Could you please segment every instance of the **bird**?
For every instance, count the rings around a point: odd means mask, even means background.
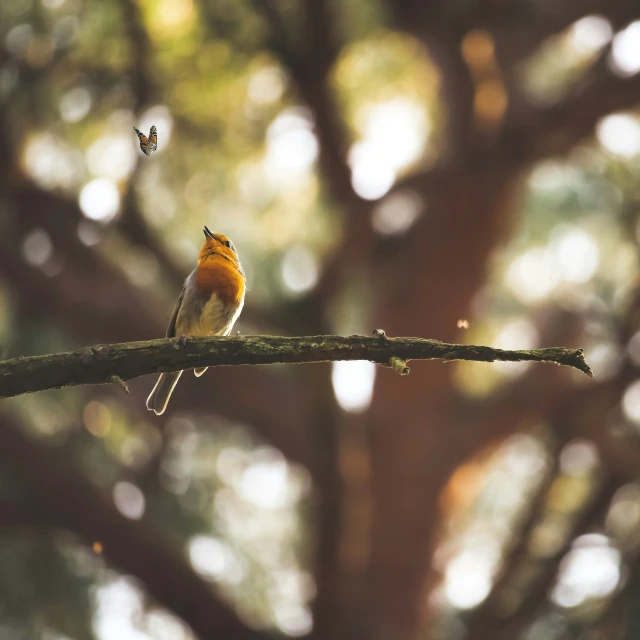
[[[139,139],[140,143],[140,147],[143,152],[148,156],[155,152],[157,148],[157,130],[154,124],[150,130],[149,136],[148,138],[140,131],[135,127],[133,127]]]
[[[204,226],[205,241],[200,251],[197,266],[186,279],[172,315],[166,334],[167,338],[186,336],[225,336],[229,335],[243,308],[246,286],[246,277],[233,243],[225,235],[212,233],[207,226]],[[157,415],[163,414],[173,391],[183,371],[161,373],[147,400],[146,407]],[[199,377],[206,371],[206,367],[194,369],[194,374]]]

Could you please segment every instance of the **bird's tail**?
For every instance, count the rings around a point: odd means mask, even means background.
[[[146,406],[149,411],[154,411],[156,415],[160,415],[164,413],[172,393],[183,371],[176,371],[178,372],[164,373],[160,374],[156,383],[147,400]]]

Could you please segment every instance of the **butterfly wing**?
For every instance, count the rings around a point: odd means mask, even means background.
[[[146,143],[148,139],[147,138],[141,131],[134,127],[133,127],[141,143]]]
[[[133,127],[139,139],[140,143],[140,147],[143,152],[147,155],[150,155],[147,151],[149,140],[142,132],[137,129],[138,128]]]
[[[157,148],[157,130],[154,124],[150,130],[148,146],[148,155],[154,152]]]
[[[151,126],[150,134],[148,138],[141,132],[137,128],[133,127],[138,137],[140,142],[140,146],[141,150],[145,153],[145,155],[149,156],[156,150],[157,146],[157,131],[155,126]]]

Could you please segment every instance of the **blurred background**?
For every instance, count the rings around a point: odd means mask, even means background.
[[[378,326],[393,336],[418,336],[511,348],[560,345],[584,347],[596,378],[547,364],[415,363],[406,379],[367,362],[212,369],[202,378],[184,376],[165,415],[157,418],[144,409],[153,377],[133,380],[128,397],[118,387],[88,386],[18,397],[0,404],[0,640],[225,640],[300,637],[337,640],[627,640],[640,638],[640,268],[640,5],[634,0],[125,0],[1,0],[0,9],[0,340],[3,357],[56,352],[92,344],[162,337],[183,279],[194,266],[204,224],[234,239],[248,276],[247,304],[236,328],[243,334],[369,334]],[[153,123],[158,128],[158,152],[143,156],[132,126],[147,132]]]

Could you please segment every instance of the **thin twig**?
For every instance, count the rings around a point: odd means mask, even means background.
[[[128,394],[129,392],[130,394],[129,389],[126,383],[121,377],[117,375],[112,375],[110,381],[120,387],[124,392]]]
[[[404,376],[409,374],[410,370],[405,361],[401,359],[396,356],[394,356],[390,359],[389,366],[400,375]]]
[[[501,361],[514,362],[527,361],[550,362],[575,368],[592,377],[592,372],[585,360],[583,350],[559,347],[514,351],[496,349],[486,346],[449,344],[434,340],[419,338],[387,338],[359,336],[328,336],[299,337],[255,336],[164,339],[89,347],[71,352],[41,356],[21,357],[0,362],[0,399],[31,392],[77,385],[113,383],[115,377],[125,380],[162,371],[167,372],[205,366],[312,363],[345,360],[367,360],[388,366],[393,357],[406,361],[435,359],[481,361],[486,362]]]

